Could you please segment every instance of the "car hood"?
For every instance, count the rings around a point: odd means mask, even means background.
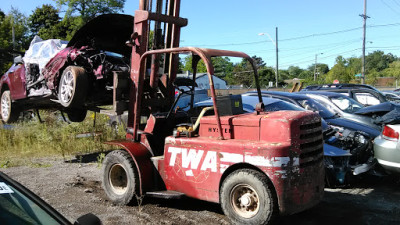
[[[377,136],[381,134],[381,131],[372,127],[352,121],[347,119],[341,118],[333,118],[329,119],[325,119],[327,123],[331,125],[343,127],[347,129],[360,131],[364,132],[370,136],[371,138],[375,138]],[[379,126],[375,127],[378,128],[378,127]]]
[[[133,25],[134,17],[129,15],[119,14],[105,14],[97,17],[93,19],[86,23],[83,27],[79,29],[68,43],[68,47],[73,46],[71,47],[79,48],[83,46],[90,46],[101,50],[108,51],[121,54],[128,57],[131,53],[132,49],[124,44],[129,40],[131,35],[133,32]]]
[[[374,120],[374,123],[379,124],[396,124],[400,123],[400,105],[396,103],[390,102],[385,102],[380,104],[372,106],[366,107],[355,112],[355,114],[371,116],[373,116]]]
[[[355,114],[364,115],[369,115],[384,114],[396,108],[396,104],[395,104],[391,102],[385,102],[376,105],[365,107],[355,112]]]

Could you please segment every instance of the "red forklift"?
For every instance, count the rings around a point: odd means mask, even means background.
[[[125,205],[145,196],[165,198],[178,198],[185,196],[221,204],[223,211],[234,224],[266,224],[279,215],[288,215],[309,209],[321,201],[324,191],[323,143],[322,135],[321,120],[317,113],[302,111],[290,111],[264,112],[256,66],[251,57],[244,53],[240,52],[190,47],[179,47],[180,29],[187,25],[187,20],[179,17],[180,0],[156,1],[154,11],[151,1],[140,0],[139,10],[135,11],[133,34],[127,43],[132,49],[130,80],[119,81],[116,73],[114,85],[114,108],[118,114],[123,101],[117,97],[123,87],[129,87],[128,120],[126,139],[106,142],[121,148],[107,154],[103,163],[103,176],[102,185],[107,196],[114,204]],[[244,113],[240,96],[217,96],[214,87],[212,57],[242,57],[252,65],[259,100],[254,113]],[[193,77],[189,82],[190,88],[179,92],[191,95],[190,110],[181,110],[176,105],[175,91],[178,85],[177,73],[180,54],[190,54],[192,59]],[[208,70],[209,90],[213,104],[200,110],[195,108],[193,104],[197,65],[202,60]],[[150,33],[154,34],[151,48],[148,47]],[[151,21],[154,21],[154,31],[150,32]]]

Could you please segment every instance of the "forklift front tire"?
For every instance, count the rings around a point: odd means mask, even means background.
[[[265,175],[257,171],[249,169],[242,169],[234,172],[227,177],[221,186],[220,197],[221,206],[225,214],[235,224],[267,224],[273,220],[277,207],[271,190],[269,187],[270,185]]]
[[[103,164],[103,179],[102,184],[104,189],[107,196],[114,204],[119,205],[126,205],[133,202],[132,200],[139,195],[139,187],[138,172],[136,168],[135,164],[132,158],[129,153],[124,150],[116,150],[106,155]]]

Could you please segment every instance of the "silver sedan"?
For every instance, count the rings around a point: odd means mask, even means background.
[[[374,145],[374,155],[378,162],[387,172],[392,173],[400,173],[400,141],[399,137],[400,131],[400,125],[386,125],[383,130],[382,134],[375,138]]]

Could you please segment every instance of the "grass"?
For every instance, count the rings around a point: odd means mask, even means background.
[[[93,124],[94,113],[90,112],[82,123],[69,123],[64,122],[61,116],[58,112],[41,111],[41,116],[44,121],[42,124],[35,118],[19,122],[12,125],[11,129],[0,129],[0,168],[22,165],[36,165],[31,161],[36,158],[47,157],[59,157],[65,159],[69,159],[78,154],[84,154],[98,152],[102,152],[115,148],[112,146],[103,144],[104,141],[124,138],[125,134],[121,125],[118,132],[113,131],[108,124],[108,116],[97,114],[95,127]],[[91,136],[78,139],[77,135],[83,133],[97,133],[100,135]]]

